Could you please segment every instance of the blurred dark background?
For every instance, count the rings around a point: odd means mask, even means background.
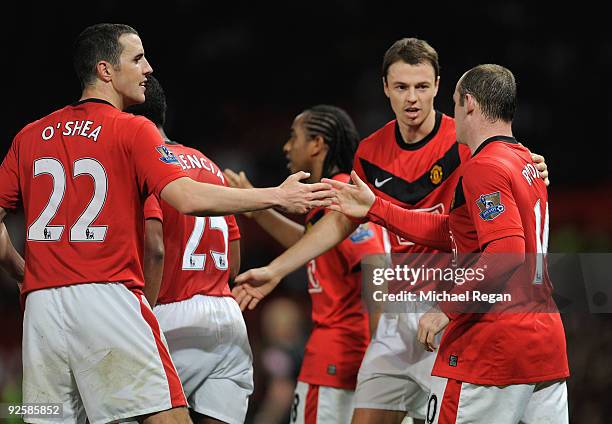
[[[167,131],[172,139],[199,148],[221,166],[245,170],[256,185],[277,185],[287,174],[281,147],[287,137],[293,117],[305,108],[324,102],[346,108],[364,137],[394,117],[382,90],[380,68],[384,52],[396,39],[411,35],[428,40],[440,54],[441,80],[436,108],[451,115],[454,84],[465,70],[480,63],[498,63],[509,67],[517,77],[520,101],[513,132],[520,141],[545,156],[550,170],[551,252],[612,252],[612,205],[608,124],[612,122],[608,77],[612,62],[612,38],[607,15],[589,3],[526,4],[516,1],[490,1],[485,3],[419,4],[337,0],[266,4],[227,2],[223,5],[189,0],[162,3],[129,3],[110,0],[103,2],[16,4],[2,11],[0,30],[3,58],[0,68],[4,109],[0,130],[0,153],[3,157],[14,135],[28,123],[79,98],[80,88],[72,70],[70,46],[83,27],[100,22],[126,23],[139,30],[147,56],[166,91],[169,107]],[[259,410],[275,402],[292,383],[308,321],[309,306],[304,274],[297,271],[261,309],[246,315],[255,356],[256,388],[248,420],[266,422]],[[606,423],[611,421],[612,357],[612,320],[609,315],[573,314],[564,314],[572,375],[569,386],[571,423]],[[21,316],[15,285],[6,276],[0,284],[0,400],[19,401]],[[243,269],[264,265],[282,250],[247,219],[240,220],[243,237]],[[18,216],[8,216],[10,230],[17,245],[22,244],[23,224]],[[278,319],[263,319],[268,307],[270,316],[297,317],[280,330],[263,326]],[[275,346],[287,354],[285,366],[273,355]]]

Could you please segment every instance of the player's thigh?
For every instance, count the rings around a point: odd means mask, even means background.
[[[27,297],[24,315],[22,349],[23,373],[22,393],[24,403],[62,403],[62,419],[51,417],[47,418],[37,417],[24,417],[24,422],[35,423],[85,422],[84,409],[78,391],[77,385],[70,368],[69,351],[61,303],[60,288],[39,290],[31,293]]]
[[[426,424],[490,424],[494,413],[496,424],[516,424],[524,412],[533,391],[534,385],[487,386],[476,385],[452,379],[441,378],[433,376],[432,381],[432,389],[427,403]]]
[[[157,321],[144,296],[135,294],[121,284],[84,284],[66,287],[63,296],[67,329],[70,333],[68,340],[73,371],[89,420],[93,424],[151,414],[187,405],[181,385]]]
[[[189,405],[197,413],[229,423],[243,422],[248,408],[248,401],[253,389],[253,376],[252,357],[245,324],[240,310],[234,299],[229,297],[203,296],[197,295],[187,300],[154,308],[166,335],[172,357],[182,380]],[[231,399],[232,407],[228,409],[228,399]]]
[[[566,380],[537,383],[535,389],[529,401],[520,423],[529,424],[545,423],[552,424],[567,424],[569,420]]]

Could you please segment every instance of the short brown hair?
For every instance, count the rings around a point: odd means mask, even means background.
[[[517,104],[517,90],[515,78],[510,70],[502,66],[494,64],[483,64],[475,67],[466,72],[459,82],[457,88],[459,96],[459,104],[463,105],[465,95],[468,93],[474,97],[478,103],[484,116],[494,122],[500,120],[507,122],[511,122],[514,116]]]
[[[389,67],[396,62],[401,61],[411,65],[415,65],[423,63],[429,63],[433,67],[436,80],[439,75],[439,71],[438,54],[434,48],[425,41],[415,38],[404,38],[395,42],[386,52],[383,59],[382,71],[382,75],[386,82]]]
[[[103,23],[90,26],[84,29],[77,38],[74,45],[73,60],[73,64],[77,75],[81,83],[82,87],[92,83],[96,77],[96,65],[102,60],[107,61],[114,66],[118,66],[123,47],[119,42],[119,38],[125,33],[138,35],[137,31],[128,25]]]

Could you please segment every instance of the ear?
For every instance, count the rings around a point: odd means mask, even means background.
[[[325,142],[322,136],[321,135],[317,135],[311,140],[309,144],[310,154],[311,156],[315,156],[328,151],[329,147]]]
[[[434,89],[434,97],[436,97],[439,87],[440,77],[439,75],[436,79]]]
[[[383,76],[382,79],[384,92],[386,96],[386,97],[390,98],[388,85],[386,77]]]
[[[97,63],[96,68],[97,74],[100,79],[105,82],[109,82],[112,80],[113,70],[113,65],[106,61],[101,61]]]
[[[470,114],[474,112],[477,106],[477,104],[476,99],[470,94],[468,92],[465,96],[464,103],[465,101],[466,114]]]

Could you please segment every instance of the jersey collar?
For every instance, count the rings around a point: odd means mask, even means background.
[[[477,155],[485,146],[493,142],[498,141],[513,144],[518,144],[518,141],[513,137],[497,135],[496,136],[490,137],[485,140],[476,150],[472,156],[473,157]]]
[[[88,98],[83,100],[82,100],[72,103],[71,106],[78,106],[85,103],[97,103],[106,104],[112,106],[113,108],[116,107],[109,102],[105,100],[96,98]]]
[[[436,111],[435,119],[435,123],[434,127],[430,133],[421,140],[415,143],[405,143],[401,134],[397,120],[396,119],[395,126],[395,138],[397,143],[399,147],[405,150],[417,150],[424,146],[432,139],[436,136],[440,127],[442,119],[442,112]]]

